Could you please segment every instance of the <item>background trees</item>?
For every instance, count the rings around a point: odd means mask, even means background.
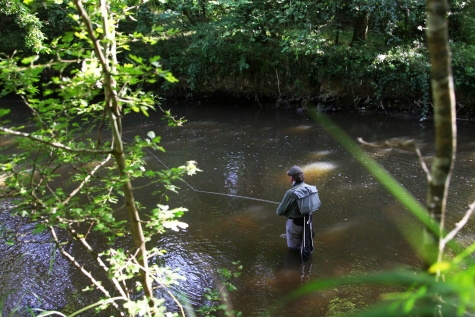
[[[155,25],[164,30],[159,36],[162,40],[155,45],[146,47],[136,42],[130,44],[137,56],[148,58],[160,54],[164,66],[174,71],[179,83],[171,86],[164,80],[147,87],[171,98],[179,96],[197,99],[213,94],[251,99],[262,106],[270,105],[285,108],[321,103],[331,108],[408,112],[424,118],[431,110],[429,58],[425,42],[425,2],[420,0],[376,1],[343,0],[305,1],[205,1],[177,0],[173,1],[152,1],[141,3],[134,18],[122,21],[119,26],[121,32],[131,33],[138,31],[148,35],[158,35]],[[449,4],[449,31],[453,53],[455,86],[459,93],[457,113],[470,116],[473,112],[473,46],[472,29],[474,24],[473,1],[452,0]],[[45,37],[53,40],[59,30],[67,30],[70,26],[67,18],[68,8],[61,4],[35,4],[29,16],[37,20]],[[26,24],[2,33],[5,53],[10,55],[15,47],[33,48],[31,43],[18,43],[24,33],[37,39],[39,27],[32,28]],[[21,2],[6,1],[17,5],[2,10],[4,18],[17,21],[22,20]]]
[[[425,45],[425,1],[414,1],[262,1],[250,3],[246,1],[230,1],[210,2],[201,6],[192,1],[170,2],[163,5],[157,2],[147,4],[139,24],[158,23],[168,29],[178,27],[179,31],[170,37],[157,48],[166,65],[173,69],[181,84],[177,86],[199,98],[211,92],[263,100],[270,98],[273,105],[284,108],[291,108],[311,101],[349,109],[362,108],[384,111],[398,110],[410,112],[424,117],[431,109],[428,50]],[[472,96],[463,83],[472,82],[471,76],[460,66],[469,64],[464,50],[472,51],[473,47],[457,44],[462,38],[455,39],[453,45],[456,82],[456,87],[464,92],[458,103],[465,105],[458,110],[471,112]],[[469,4],[454,3],[450,8],[451,23],[459,25],[461,19],[467,19]]]

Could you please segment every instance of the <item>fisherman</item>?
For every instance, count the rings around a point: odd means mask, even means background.
[[[287,191],[284,196],[276,211],[277,215],[283,216],[287,216],[286,229],[286,233],[287,245],[290,250],[300,252],[303,261],[307,260],[313,250],[313,240],[312,213],[320,207],[320,201],[317,188],[304,182],[304,174],[302,169],[298,166],[294,166],[289,169],[287,173],[292,183],[292,188]]]

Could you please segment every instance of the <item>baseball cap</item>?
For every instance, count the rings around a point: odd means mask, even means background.
[[[290,176],[295,176],[299,174],[302,174],[303,172],[303,170],[298,166],[294,166],[292,167],[287,171],[287,175]]]

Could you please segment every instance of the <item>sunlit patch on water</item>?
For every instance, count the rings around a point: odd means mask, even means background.
[[[219,281],[220,277],[218,273],[218,269],[229,265],[229,263],[223,263],[219,261],[220,255],[220,249],[219,244],[205,237],[195,237],[192,240],[185,242],[183,238],[178,240],[172,236],[164,237],[157,242],[157,245],[164,248],[168,251],[165,255],[151,259],[155,263],[164,263],[183,277],[185,278],[179,281],[179,284],[170,287],[171,292],[178,298],[182,304],[185,303],[193,310],[198,308],[203,304],[204,296],[206,289],[212,289],[216,287],[215,281]],[[175,299],[171,298],[166,290],[157,289],[157,295],[166,299],[168,307],[177,307]]]
[[[216,278],[212,272],[214,271],[206,259],[206,255],[195,253],[190,250],[181,250],[186,252],[180,252],[180,250],[174,250],[172,254],[166,258],[167,265],[178,270],[176,271],[186,279],[180,281],[179,286],[174,287],[176,293],[181,295],[182,297],[186,297],[189,304],[193,306],[197,306],[202,302],[204,290],[214,286],[209,282]],[[188,256],[194,254],[193,258]]]
[[[321,151],[317,151],[309,152],[307,156],[310,160],[318,160],[331,154],[333,152],[328,150],[327,150],[323,150]]]
[[[307,134],[311,132],[314,127],[310,125],[300,125],[292,127],[291,127],[284,130],[283,133],[286,135],[296,135]]]
[[[327,175],[331,172],[334,171],[337,167],[337,165],[331,162],[315,162],[305,165],[301,166],[306,178],[314,178],[318,179]]]
[[[314,183],[318,185],[317,182],[323,178],[327,177],[331,173],[336,170],[338,166],[331,162],[314,162],[312,163],[303,165],[299,165],[302,169],[304,173],[305,177],[305,182],[310,184]],[[285,170],[280,175],[280,182],[284,184],[286,183],[290,185],[289,177],[286,173],[291,166],[287,166]]]
[[[240,151],[236,153],[227,153],[225,158],[227,162],[225,169],[224,175],[225,179],[224,183],[224,187],[229,194],[235,195],[238,193],[239,185],[239,180],[240,170],[244,164],[244,155]]]

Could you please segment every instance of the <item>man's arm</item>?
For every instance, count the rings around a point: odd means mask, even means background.
[[[279,205],[276,210],[276,214],[279,215],[285,215],[286,212],[289,206],[292,202],[292,193],[290,190],[286,192],[283,198],[281,203]]]

